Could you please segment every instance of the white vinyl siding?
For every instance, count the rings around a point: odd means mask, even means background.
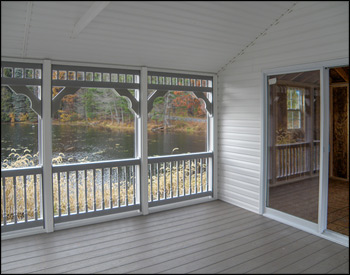
[[[324,2],[298,2],[291,12],[283,16],[278,24],[270,27],[266,35],[262,36],[229,66],[218,74],[218,198],[222,200],[252,211],[258,213],[260,204],[260,183],[261,126],[261,104],[263,89],[262,74],[263,70],[330,60],[349,57],[349,5],[347,1],[341,2],[328,1]]]

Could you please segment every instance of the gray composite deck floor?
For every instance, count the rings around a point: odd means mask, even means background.
[[[110,222],[57,231],[49,234],[43,234],[2,241],[1,250],[1,273],[149,273],[257,273],[323,273],[349,273],[349,249],[343,246],[218,200],[211,202],[135,217]]]

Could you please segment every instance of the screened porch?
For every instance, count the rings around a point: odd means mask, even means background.
[[[349,274],[349,149],[348,138],[349,106],[348,5],[346,1],[307,2],[275,1],[195,1],[191,2],[155,1],[2,1],[1,114],[1,247],[1,273],[306,273]]]

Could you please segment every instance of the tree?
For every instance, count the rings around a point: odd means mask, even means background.
[[[97,106],[97,103],[94,98],[94,92],[97,90],[89,87],[85,92],[82,97],[83,99],[82,101],[84,105],[85,114],[85,118],[86,120],[90,120],[94,118],[95,117],[95,113],[94,112]]]
[[[11,120],[10,114],[14,112],[13,108],[12,99],[12,93],[9,89],[9,88],[4,86],[4,87],[1,88],[1,122],[10,122]]]
[[[192,116],[203,116],[206,114],[205,110],[204,106],[205,107],[203,103],[191,93],[188,93],[179,91],[175,91],[174,94],[176,96],[172,102],[173,106],[181,112],[182,111],[183,116],[185,111],[186,113],[187,111],[187,115]]]

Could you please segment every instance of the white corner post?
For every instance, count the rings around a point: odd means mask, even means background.
[[[209,150],[213,152],[213,157],[212,164],[210,165],[212,172],[211,171],[212,175],[211,174],[212,185],[213,199],[217,199],[218,197],[218,179],[217,181],[218,175],[218,150],[217,133],[218,107],[217,109],[218,101],[218,92],[217,85],[218,79],[217,75],[214,75],[213,78],[212,104],[213,108],[211,117],[209,117],[209,129],[210,137]]]
[[[320,155],[320,173],[319,206],[319,211],[318,215],[319,219],[318,223],[319,229],[319,233],[323,233],[327,226],[327,217],[328,195],[329,161],[329,107],[329,68],[323,67],[320,71],[321,86],[320,89],[321,106],[320,107],[321,120],[320,127],[320,146],[321,150]]]
[[[140,93],[139,97],[140,105],[140,114],[138,119],[137,140],[137,154],[141,161],[140,168],[139,178],[140,186],[140,201],[141,211],[143,215],[149,214],[148,201],[148,147],[147,124],[147,118],[148,114],[147,105],[148,94],[147,81],[148,71],[146,67],[141,67],[140,88]]]
[[[53,204],[53,196],[52,173],[52,152],[51,109],[51,60],[44,60],[43,64],[42,95],[42,119],[40,131],[41,137],[40,142],[41,156],[40,161],[43,168],[42,185],[43,216],[44,220],[44,228],[47,233],[54,231]]]
[[[268,109],[267,105],[268,93],[267,78],[267,74],[262,73],[262,83],[261,98],[261,102],[260,117],[261,121],[260,125],[261,129],[260,134],[261,134],[260,149],[260,176],[259,201],[260,199],[258,214],[263,215],[264,214],[266,205],[266,201],[267,195],[266,197],[267,184],[266,186],[267,180],[267,142],[267,113]]]

